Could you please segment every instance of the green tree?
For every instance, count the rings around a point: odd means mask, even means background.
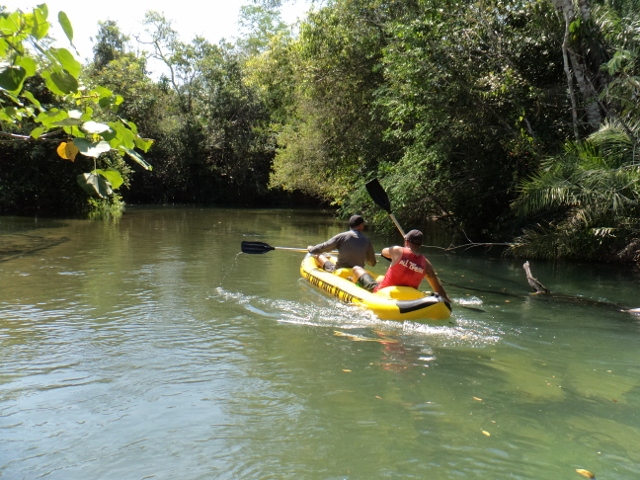
[[[167,182],[166,198],[176,201],[227,203],[251,203],[267,194],[266,186],[274,150],[273,135],[269,127],[269,117],[265,104],[256,87],[245,80],[244,63],[247,53],[224,41],[216,46],[198,37],[187,43],[181,41],[168,20],[156,12],[147,12],[146,17],[148,44],[153,48],[152,56],[165,64],[168,74],[159,83],[165,90],[164,98],[169,100],[161,117],[164,131],[159,137],[154,152],[159,158],[153,158],[158,181],[162,176]],[[160,189],[160,183],[155,183],[154,191]]]
[[[292,95],[294,107],[289,109],[289,115],[279,134],[278,141],[279,147],[270,186],[301,191],[338,205],[344,202],[358,183],[381,162],[397,158],[398,148],[393,142],[387,142],[384,133],[389,125],[374,107],[374,94],[384,83],[380,60],[385,41],[385,34],[381,24],[393,8],[381,3],[362,1],[349,2],[337,1],[312,13],[300,24],[298,40],[289,46],[290,67],[296,83]]]
[[[116,112],[123,99],[102,86],[87,89],[79,80],[83,68],[68,49],[51,46],[49,35],[48,7],[44,4],[33,9],[30,14],[19,11],[0,13],[0,54],[5,62],[0,68],[0,122],[3,130],[0,134],[5,140],[26,144],[32,141],[57,144],[56,151],[61,158],[73,161],[78,154],[93,160],[93,171],[78,175],[78,183],[91,195],[108,198],[122,182],[122,177],[116,169],[97,169],[97,160],[103,154],[111,151],[120,155],[127,155],[145,168],[151,168],[135,149],[147,151],[153,142],[139,135],[135,124],[120,117],[106,123],[98,121],[101,109]],[[69,41],[73,39],[72,27],[65,13],[59,11],[58,20]],[[34,78],[42,78],[43,88],[37,91],[30,89],[39,83],[30,82]],[[46,93],[39,99],[35,93]],[[46,100],[52,103],[42,103]]]
[[[94,56],[93,61],[94,68],[98,70],[104,67],[121,56],[126,52],[127,45],[130,40],[128,36],[123,35],[115,21],[109,20],[105,22],[99,22],[99,29],[95,39],[95,43],[93,49]]]
[[[521,236],[516,238],[510,251],[514,254],[547,258],[563,258],[619,261],[640,263],[640,111],[638,107],[640,38],[637,33],[640,22],[637,12],[618,5],[613,9],[602,6],[597,10],[599,22],[595,26],[601,34],[610,59],[600,69],[609,76],[599,95],[598,101],[608,117],[595,132],[585,139],[568,143],[563,154],[547,158],[537,174],[522,182],[520,196],[514,203],[514,210],[529,221]],[[620,16],[619,12],[630,12],[625,16]]]
[[[268,49],[272,37],[284,33],[288,31],[288,26],[281,20],[280,11],[276,8],[270,8],[255,4],[241,6],[239,23],[242,33],[238,41],[239,47],[245,55],[252,56],[258,55]]]
[[[521,236],[515,239],[510,251],[514,255],[542,258],[559,258],[595,260],[634,261],[640,265],[640,171],[633,147],[634,142],[619,125],[608,124],[581,143],[568,143],[565,154],[545,160],[540,173],[523,183],[521,196],[513,204],[518,213],[532,219],[536,226],[526,228]]]
[[[386,86],[378,92],[377,101],[385,110],[392,126],[390,134],[405,144],[402,161],[381,166],[379,176],[387,178],[401,216],[414,223],[434,214],[475,236],[488,237],[509,228],[513,220],[510,216],[509,203],[516,196],[519,180],[535,170],[539,154],[547,149],[553,151],[571,126],[563,84],[562,69],[558,63],[561,41],[561,29],[552,6],[546,2],[511,1],[467,2],[420,0],[404,15],[385,25],[390,37],[384,56]]]

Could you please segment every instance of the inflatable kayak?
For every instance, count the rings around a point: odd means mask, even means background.
[[[409,320],[432,319],[441,320],[449,318],[451,313],[451,305],[436,293],[426,293],[411,287],[398,286],[386,287],[375,293],[370,292],[351,281],[352,269],[348,268],[342,268],[330,273],[320,268],[316,260],[312,255],[307,254],[302,262],[300,269],[302,277],[315,287],[320,289],[346,303],[360,306],[369,310],[382,320]]]

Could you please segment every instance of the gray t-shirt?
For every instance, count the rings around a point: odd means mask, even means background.
[[[313,247],[308,251],[312,254],[317,254],[327,252],[337,248],[339,253],[336,268],[349,268],[355,266],[359,266],[364,267],[365,261],[371,265],[375,265],[376,261],[374,249],[370,241],[362,232],[355,230],[351,230],[337,234],[327,241]]]

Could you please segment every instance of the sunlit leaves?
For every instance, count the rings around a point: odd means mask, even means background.
[[[48,14],[48,10],[46,4],[41,4],[38,8],[34,9],[33,18],[33,24],[31,34],[35,39],[40,40],[44,38],[47,34],[49,29],[49,23],[47,19]]]
[[[59,156],[66,160],[74,161],[78,154],[95,159],[112,150],[123,154],[138,148],[147,151],[152,142],[139,136],[136,125],[131,122],[98,122],[93,115],[113,114],[123,102],[123,98],[106,88],[98,86],[92,89],[81,86],[79,79],[84,67],[67,48],[53,48],[49,32],[48,8],[45,3],[26,12],[18,11],[0,13],[0,53],[7,61],[0,66],[0,122],[8,124],[6,130],[19,126],[18,122],[29,119],[37,125],[31,128],[30,137],[37,140],[48,137],[48,132],[63,131],[73,139],[59,144],[56,150]],[[111,187],[106,188],[110,182],[119,186],[122,182],[121,176],[117,180],[112,172],[108,174],[109,182],[102,176],[91,173],[78,180],[84,189],[99,196],[109,195]],[[60,98],[53,104],[59,107],[44,107],[35,91],[24,90],[27,80],[37,75],[42,78],[47,90]],[[59,12],[57,18],[69,42],[73,42],[73,29],[65,12]],[[76,108],[68,110],[58,106],[75,104]],[[139,163],[147,163],[140,158],[133,158]]]
[[[80,153],[86,156],[97,158],[103,153],[105,153],[111,150],[111,146],[107,142],[103,140],[98,142],[91,142],[85,139],[81,138],[75,138],[74,142]]]
[[[101,175],[108,181],[112,189],[116,190],[122,185],[124,181],[121,175],[117,170],[111,168],[106,170],[98,169],[94,170],[92,173]]]
[[[134,138],[134,142],[135,146],[144,152],[147,152],[151,147],[154,143],[154,139],[144,138],[138,135],[137,134]]]
[[[89,134],[100,134],[104,133],[108,131],[110,127],[105,124],[92,121],[87,122],[83,123],[81,129]]]
[[[44,79],[48,89],[57,95],[63,96],[77,91],[79,86],[77,78],[74,77],[66,71],[43,71],[41,75]]]
[[[73,42],[73,29],[68,17],[65,12],[60,11],[58,14],[58,20],[65,34],[70,42]]]
[[[30,136],[34,139],[38,139],[39,137],[45,133],[46,133],[47,129],[43,127],[36,127],[30,132]]]
[[[58,49],[51,49],[51,51],[54,56],[59,62],[63,69],[67,71],[70,75],[76,78],[80,75],[82,68],[81,63],[77,61],[71,52],[63,48]]]
[[[120,150],[121,150],[134,160],[145,169],[148,170],[152,170],[152,166],[140,155],[134,150],[121,147]]]
[[[72,161],[75,161],[76,156],[79,152],[79,150],[73,142],[61,142],[56,151],[61,158]]]
[[[129,149],[133,149],[135,146],[135,133],[124,125],[122,122],[116,121],[109,123],[110,131],[105,133],[103,136],[110,144],[113,148],[117,148],[120,146]]]

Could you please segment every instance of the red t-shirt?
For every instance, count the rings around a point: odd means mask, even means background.
[[[400,261],[396,264],[390,267],[386,273],[384,278],[374,290],[375,292],[382,288],[389,286],[409,286],[417,289],[425,275],[427,262],[425,257],[421,255],[414,255],[410,248],[404,247]]]

